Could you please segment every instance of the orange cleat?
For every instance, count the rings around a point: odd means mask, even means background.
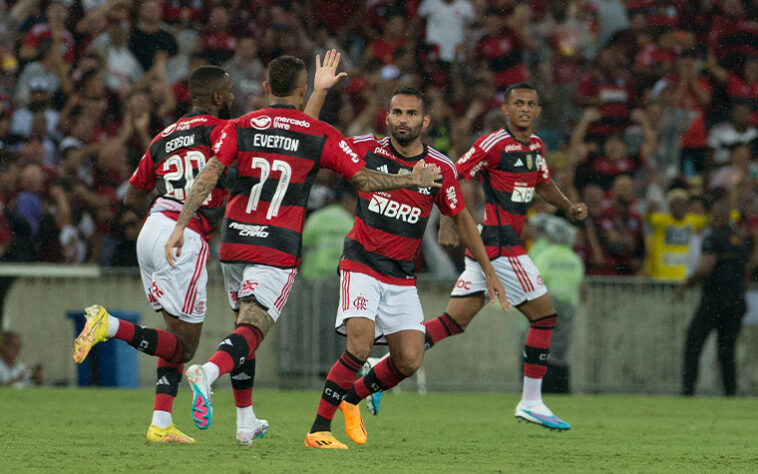
[[[361,416],[359,407],[358,405],[349,403],[343,400],[340,404],[339,407],[343,414],[345,419],[345,431],[352,441],[358,444],[365,444],[367,440],[367,432]]]
[[[325,449],[349,449],[346,445],[340,442],[334,437],[330,431],[321,431],[319,432],[309,433],[306,435],[304,443],[305,447]]]

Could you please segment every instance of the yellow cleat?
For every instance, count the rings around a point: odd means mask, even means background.
[[[94,305],[85,309],[85,313],[86,323],[83,329],[74,342],[73,359],[75,363],[80,364],[87,356],[94,345],[107,340],[109,315],[105,308],[99,305]]]
[[[365,444],[367,440],[367,432],[361,416],[359,406],[356,404],[349,403],[343,400],[340,404],[339,407],[343,414],[345,419],[345,431],[352,441],[358,444]]]
[[[346,445],[340,442],[334,437],[330,431],[321,431],[319,432],[309,433],[306,435],[304,445],[307,447],[325,449],[349,449]]]
[[[195,443],[194,439],[186,435],[176,428],[174,424],[172,424],[168,427],[163,429],[159,428],[154,425],[150,426],[147,433],[147,440],[150,442],[166,443],[189,444]]]

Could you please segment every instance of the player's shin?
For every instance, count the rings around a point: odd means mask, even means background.
[[[425,339],[425,350],[428,350],[441,340],[454,335],[462,333],[464,330],[448,313],[443,313],[436,318],[424,322],[426,332]]]
[[[254,385],[255,367],[255,359],[250,359],[230,373],[231,383],[233,391],[234,402],[237,409],[237,426],[251,426],[255,419],[255,415],[252,406],[252,394]]]
[[[219,344],[217,350],[212,356],[207,364],[203,365],[205,370],[211,364],[218,368],[218,373],[206,373],[209,379],[207,383],[211,384],[220,376],[238,369],[246,361],[255,358],[255,351],[262,341],[264,336],[260,329],[255,326],[248,324],[239,324],[234,331],[223,339]]]
[[[173,334],[164,330],[148,328],[131,323],[127,321],[118,319],[111,316],[109,318],[118,320],[117,329],[112,337],[125,341],[139,351],[162,358],[169,362],[176,363],[180,363],[184,356],[184,346],[180,340]]]
[[[359,378],[353,385],[353,388],[348,392],[344,399],[347,403],[357,404],[363,399],[374,392],[387,390],[394,387],[407,377],[399,371],[392,360],[392,356],[381,359],[364,377]]]
[[[181,380],[184,364],[169,362],[162,358],[158,358],[157,365],[157,378],[155,394],[153,418],[151,424],[162,429],[169,427],[172,423],[172,411],[173,403],[178,391],[178,387]]]
[[[522,396],[523,400],[528,401],[541,401],[541,383],[547,369],[549,354],[550,343],[557,318],[557,314],[552,314],[535,320],[530,322],[530,327],[528,331],[523,355],[524,365],[524,384]]]
[[[349,352],[345,351],[331,369],[327,376],[325,384],[317,410],[317,415],[310,432],[331,431],[331,422],[337,409],[345,395],[351,388],[356,375],[363,365],[365,361],[359,359]]]

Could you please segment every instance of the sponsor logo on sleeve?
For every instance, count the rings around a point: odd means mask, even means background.
[[[464,163],[471,158],[475,152],[475,148],[471,147],[464,155],[459,158],[458,162],[460,163]]]
[[[454,186],[451,186],[446,189],[446,197],[449,205],[451,209],[456,209],[458,203],[457,194]]]
[[[354,163],[359,163],[360,161],[357,154],[350,147],[345,140],[340,140],[339,145],[340,149],[347,155],[349,156]]]
[[[223,131],[221,135],[217,141],[214,145],[213,149],[215,154],[218,154],[220,150],[227,135],[227,131]]]

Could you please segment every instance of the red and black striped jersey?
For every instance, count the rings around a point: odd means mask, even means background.
[[[540,138],[532,134],[528,144],[518,141],[511,134],[508,129],[504,128],[478,138],[473,145],[455,164],[461,176],[470,181],[478,174],[484,188],[485,196],[485,209],[481,230],[481,236],[490,260],[502,256],[514,256],[526,254],[520,239],[520,236],[527,211],[534,194],[536,185],[550,181],[550,172],[546,162],[544,144]],[[467,251],[467,256],[473,256]]]
[[[290,106],[276,105],[249,113],[229,122],[213,146],[217,159],[227,167],[236,162],[237,176],[226,208],[219,258],[225,262],[240,262],[255,263],[284,268],[298,267],[301,259],[302,231],[310,190],[319,168],[327,168],[337,172],[349,179],[364,167],[365,163],[338,131],[329,125],[314,119]]]
[[[453,216],[466,207],[458,180],[458,174],[452,161],[444,155],[430,147],[424,146],[424,152],[414,157],[405,157],[395,150],[388,137],[377,139],[371,135],[349,138],[351,143],[365,161],[368,169],[391,174],[408,174],[420,159],[439,167],[443,175],[441,188],[425,188],[413,187],[381,192],[359,192],[354,225],[345,240],[343,255],[339,265],[341,269],[367,274],[383,282],[398,285],[414,285],[416,262],[421,242],[433,204],[437,205],[443,215]]]
[[[194,180],[213,154],[211,147],[222,131],[228,121],[203,113],[189,113],[167,127],[154,138],[129,181],[132,186],[141,190],[150,191],[157,188],[158,196],[150,212],[161,212],[174,220],[178,220],[182,205],[188,195]],[[188,223],[188,227],[209,238],[213,233],[218,210],[223,204],[228,193],[223,186],[223,180],[219,183],[199,209],[196,217]]]

